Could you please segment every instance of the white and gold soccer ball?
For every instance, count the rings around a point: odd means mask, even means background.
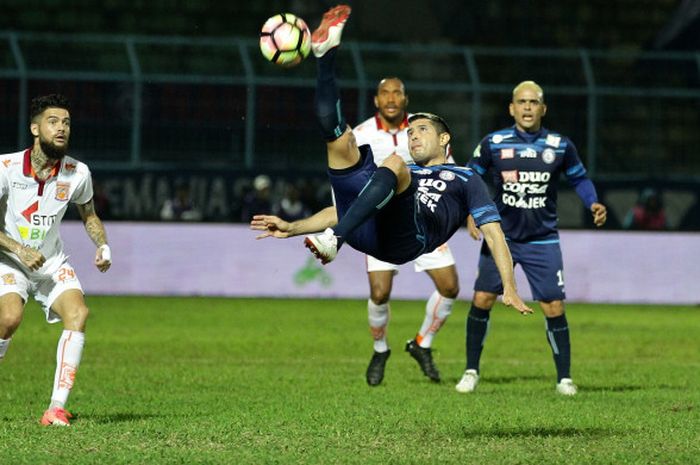
[[[307,25],[304,20],[290,13],[282,13],[271,17],[264,23],[260,35],[260,48],[263,56],[271,62],[284,67],[290,67],[298,64],[309,55],[311,42],[311,34]]]

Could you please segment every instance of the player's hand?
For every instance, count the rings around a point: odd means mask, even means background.
[[[105,244],[98,248],[96,252],[95,259],[95,264],[99,271],[104,273],[110,268],[112,263],[111,258],[111,251],[108,245]]]
[[[504,292],[502,301],[506,306],[513,307],[517,310],[523,315],[532,314],[533,310],[525,304],[514,289],[504,289]]]
[[[597,227],[601,227],[605,224],[607,217],[607,210],[605,206],[600,203],[596,202],[591,205],[591,211],[593,215],[593,219],[594,223]]]
[[[481,231],[476,225],[472,215],[468,215],[467,220],[467,228],[470,236],[475,240],[479,240],[481,237]]]
[[[250,223],[250,228],[254,230],[264,231],[263,233],[257,236],[256,239],[263,239],[269,237],[282,238],[286,238],[290,236],[290,223],[289,223],[274,215],[255,215]]]
[[[27,246],[22,246],[16,254],[25,266],[31,270],[36,271],[42,267],[46,260],[44,256],[37,250]]]

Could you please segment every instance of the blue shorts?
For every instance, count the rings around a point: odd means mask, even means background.
[[[358,227],[345,239],[348,244],[357,250],[383,261],[400,264],[410,261],[424,253],[424,244],[415,238],[420,235],[415,213],[417,207],[413,189],[410,189],[393,197],[389,203],[373,217]],[[377,169],[369,145],[359,146],[361,157],[360,163],[350,168],[341,170],[328,169],[328,173],[333,191],[338,218],[343,217]]]
[[[508,241],[509,248],[515,265],[520,264],[527,278],[531,291],[534,300],[548,302],[565,299],[563,272],[563,261],[559,242],[537,244]],[[478,275],[474,285],[474,290],[498,294],[502,294],[503,290],[502,282],[495,263],[488,247],[484,241],[481,249],[478,267]]]

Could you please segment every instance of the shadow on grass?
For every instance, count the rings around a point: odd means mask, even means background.
[[[537,437],[541,438],[556,437],[576,437],[599,438],[608,437],[615,434],[614,430],[592,427],[588,428],[564,427],[560,428],[552,427],[531,427],[527,428],[512,428],[492,429],[484,431],[464,431],[466,436],[470,437],[497,438],[520,438]]]
[[[605,386],[590,386],[586,385],[581,387],[582,391],[589,392],[628,392],[637,391],[645,389],[644,387],[637,385],[627,385]]]
[[[488,376],[483,378],[481,381],[485,384],[500,384],[498,385],[532,381],[549,381],[553,378],[551,376],[541,375],[522,375],[518,376],[515,375],[511,376],[500,376],[492,377]],[[460,378],[455,378],[455,382],[459,382]]]

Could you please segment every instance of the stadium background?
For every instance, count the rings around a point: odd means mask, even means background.
[[[281,196],[288,181],[297,185],[311,209],[327,204],[329,197],[325,184],[323,147],[311,112],[315,69],[312,59],[289,71],[267,64],[258,52],[256,37],[261,24],[273,11],[292,11],[308,20],[312,30],[329,1],[262,1],[253,3],[201,1],[33,1],[6,0],[0,23],[0,151],[8,152],[29,144],[26,107],[32,95],[60,90],[74,101],[73,153],[92,167],[100,196],[110,208],[101,214],[109,220],[154,220],[176,184],[188,184],[205,221],[240,222],[240,202],[258,173],[271,175],[273,197]],[[642,189],[654,186],[662,194],[671,229],[700,230],[700,130],[700,67],[696,2],[661,0],[571,3],[538,1],[510,2],[444,2],[410,1],[380,2],[371,9],[356,7],[340,57],[344,106],[349,122],[358,122],[373,113],[372,96],[378,78],[394,74],[406,80],[411,109],[432,111],[445,116],[457,133],[453,148],[458,162],[465,162],[483,133],[511,124],[506,108],[513,83],[533,78],[544,86],[550,110],[544,124],[572,137],[611,212],[608,228],[617,228]],[[586,227],[588,218],[572,191],[563,187],[561,225],[566,228]]]

